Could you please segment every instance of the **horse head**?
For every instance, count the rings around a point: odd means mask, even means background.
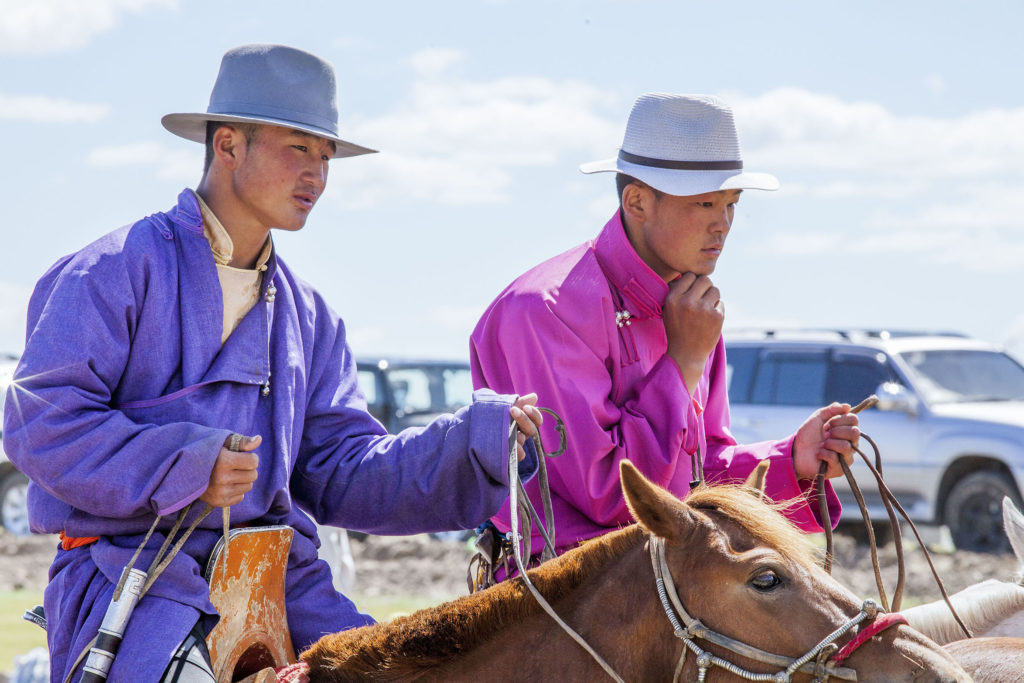
[[[693,636],[674,649],[677,657],[684,646],[694,654],[685,658],[683,670],[685,680],[695,679],[700,663],[716,659],[748,672],[770,674],[787,668],[780,660],[798,661],[813,651],[807,665],[821,673],[837,648],[857,642],[841,666],[856,671],[856,681],[941,681],[970,680],[953,659],[934,643],[905,625],[896,624],[874,633],[870,617],[854,624],[865,605],[818,566],[817,559],[806,538],[780,513],[787,506],[765,503],[756,488],[733,486],[696,487],[684,502],[648,481],[629,461],[622,461],[620,469],[623,493],[636,522],[650,535],[648,544],[664,544],[665,583],[675,585],[683,615],[677,615],[682,634]],[[707,670],[707,676],[730,676],[723,664]],[[848,628],[833,644],[823,643],[834,632]]]

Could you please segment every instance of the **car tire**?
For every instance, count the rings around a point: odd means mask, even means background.
[[[864,523],[862,519],[854,521],[840,521],[835,530],[838,533],[851,537],[859,545],[867,545],[870,540]],[[893,537],[891,525],[888,521],[881,522],[877,521],[872,521],[872,528],[876,547],[881,547],[886,545],[892,541]]]
[[[983,470],[971,473],[959,480],[950,491],[943,506],[945,523],[949,529],[956,549],[992,553],[1010,552],[1011,548],[1003,526],[1002,499],[1008,496],[1020,507],[1021,499],[1012,481],[997,471]]]
[[[27,476],[21,472],[15,471],[6,476],[0,483],[0,521],[7,531],[17,535],[28,535],[30,532],[27,507],[27,491],[29,480]]]

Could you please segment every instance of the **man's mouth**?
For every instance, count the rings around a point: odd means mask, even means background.
[[[316,194],[312,192],[299,192],[294,194],[295,199],[308,208],[312,208],[316,201]]]

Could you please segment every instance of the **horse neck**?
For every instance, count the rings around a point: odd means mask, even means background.
[[[547,596],[556,614],[574,630],[622,676],[629,680],[646,680],[645,672],[673,670],[681,643],[674,638],[671,625],[659,601],[645,535],[639,528],[631,527],[590,543],[610,545],[604,547],[587,545],[531,572],[530,576],[541,593]],[[470,659],[512,659],[518,679],[553,680],[564,674],[567,679],[583,678],[584,673],[592,673],[599,679],[605,676],[599,664],[581,647],[569,644],[565,633],[552,617],[538,607],[535,598],[517,581],[501,599],[525,602],[530,615],[504,623],[502,629]],[[523,652],[542,653],[549,648],[558,656],[531,656],[529,662],[519,662]],[[462,662],[460,668],[473,663]]]

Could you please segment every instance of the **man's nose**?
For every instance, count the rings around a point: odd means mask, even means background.
[[[712,225],[712,230],[716,232],[728,232],[731,227],[732,218],[733,218],[732,212],[727,206],[717,216]]]
[[[326,184],[328,171],[328,165],[326,161],[319,161],[311,165],[307,171],[307,175],[310,180],[318,189],[322,190]]]

